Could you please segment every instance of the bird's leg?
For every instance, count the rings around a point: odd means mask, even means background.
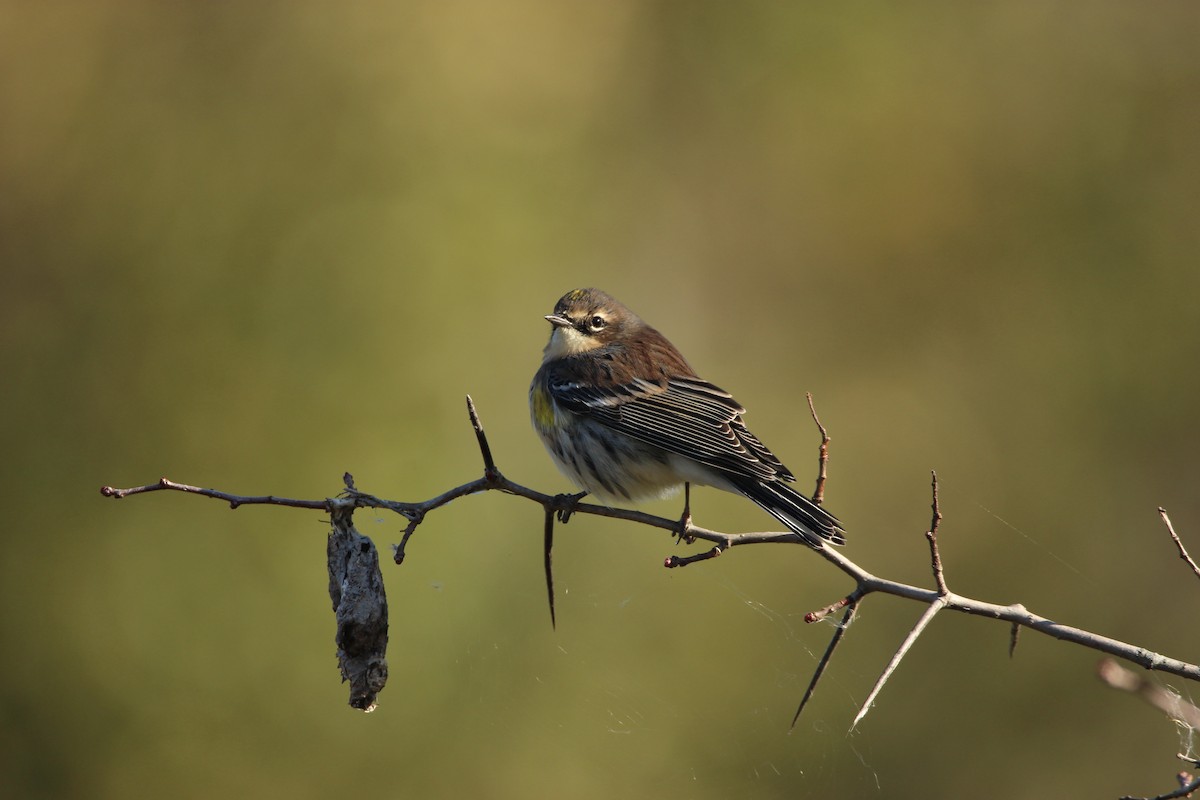
[[[695,542],[695,537],[689,534],[692,522],[692,516],[690,510],[690,482],[684,482],[685,505],[675,533],[676,540],[690,545]]]
[[[576,510],[578,505],[582,499],[588,495],[587,491],[573,494],[569,493],[559,494],[554,497],[553,507],[556,512],[557,518],[561,523],[566,524]]]

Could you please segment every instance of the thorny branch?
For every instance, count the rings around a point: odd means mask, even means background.
[[[338,499],[300,500],[270,496],[243,496],[182,484],[164,478],[153,484],[125,489],[103,486],[101,494],[117,499],[154,491],[169,490],[197,494],[230,503],[231,508],[255,504],[285,506],[332,511],[346,507],[390,510],[408,520],[402,540],[393,548],[395,563],[402,563],[409,540],[429,513],[460,498],[488,491],[498,491],[540,503],[546,513],[544,560],[552,623],[555,619],[551,553],[554,520],[565,522],[574,513],[608,517],[684,535],[681,540],[702,539],[715,545],[708,550],[688,556],[670,555],[664,565],[673,568],[708,560],[735,546],[771,543],[806,545],[850,578],[856,587],[847,596],[806,616],[806,621],[815,622],[843,608],[847,609],[800,705],[802,711],[861,602],[867,595],[878,593],[915,601],[926,606],[926,611],[897,651],[853,723],[861,722],[883,685],[929,622],[943,609],[1007,622],[1013,627],[1013,646],[1018,628],[1027,628],[1063,641],[1087,647],[1148,669],[1200,681],[1200,666],[1171,658],[1141,647],[1036,615],[1019,603],[1001,604],[978,600],[948,590],[936,541],[941,515],[938,505],[936,473],[933,477],[933,520],[927,533],[936,588],[931,589],[878,577],[825,543],[815,546],[794,532],[725,533],[637,511],[581,502],[582,495],[553,495],[539,492],[507,479],[497,467],[473,402],[467,397],[468,411],[484,464],[483,476],[422,502],[402,502],[383,499],[356,489],[350,475],[345,476],[346,489]],[[810,409],[822,435],[819,473],[814,499],[820,502],[824,489],[829,438],[817,417],[810,397]],[[1184,558],[1196,569],[1177,537],[1173,536]]]

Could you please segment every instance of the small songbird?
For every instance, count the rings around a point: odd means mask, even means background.
[[[746,427],[741,416],[746,412],[729,393],[700,378],[670,341],[611,296],[592,287],[567,292],[545,318],[552,326],[550,339],[530,388],[531,421],[560,470],[580,488],[603,501],[621,503],[668,495],[687,483],[701,484],[744,495],[817,548],[823,541],[844,545],[844,529],[834,516],[787,484],[796,478]]]

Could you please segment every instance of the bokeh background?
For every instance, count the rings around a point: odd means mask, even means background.
[[[1195,662],[1198,584],[1177,558],[1154,509],[1166,505],[1184,539],[1200,554],[1200,313],[1200,8],[1184,3],[826,4],[455,2],[434,3],[2,3],[0,7],[0,426],[4,546],[0,567],[0,781],[9,797],[962,797],[1101,797],[1167,791],[1190,741],[1160,714],[1094,680],[1095,653],[1028,633],[1011,661],[1004,626],[947,613],[936,619],[858,730],[847,731],[859,704],[921,608],[892,598],[871,598],[796,731],[787,725],[832,628],[801,619],[850,589],[845,578],[801,548],[745,548],[685,570],[662,570],[665,555],[690,552],[659,531],[579,516],[557,535],[558,631],[551,631],[541,581],[541,509],[495,493],[461,500],[427,519],[402,566],[383,565],[391,604],[390,682],[372,716],[350,710],[336,673],[320,514],[279,508],[240,508],[174,493],[104,501],[97,488],[172,479],[244,493],[319,498],[336,493],[347,469],[362,489],[399,500],[423,500],[481,473],[462,398],[473,394],[505,474],[547,492],[568,490],[529,428],[525,398],[556,298],[575,285],[603,286],[670,335],[699,370],[750,406],[750,425],[811,485],[818,441],[803,401],[810,390],[833,437],[827,503],[848,525],[848,556],[886,576],[928,585],[929,469],[942,478],[943,553],[952,589],[1008,603]],[[727,530],[762,530],[772,521],[746,502],[702,489],[693,497],[698,523]],[[357,523],[385,552],[404,527],[397,516],[360,512]],[[674,516],[678,502],[645,507]]]

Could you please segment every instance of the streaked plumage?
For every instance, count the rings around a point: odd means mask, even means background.
[[[811,542],[844,543],[843,529],[835,517],[786,484],[796,478],[746,427],[741,417],[746,411],[727,392],[698,377],[684,358],[665,337],[612,297],[596,289],[576,289],[563,296],[547,319],[554,327],[541,366],[531,384],[530,401],[533,424],[559,468],[581,489],[607,502],[627,502],[668,494],[689,481],[744,495]]]

